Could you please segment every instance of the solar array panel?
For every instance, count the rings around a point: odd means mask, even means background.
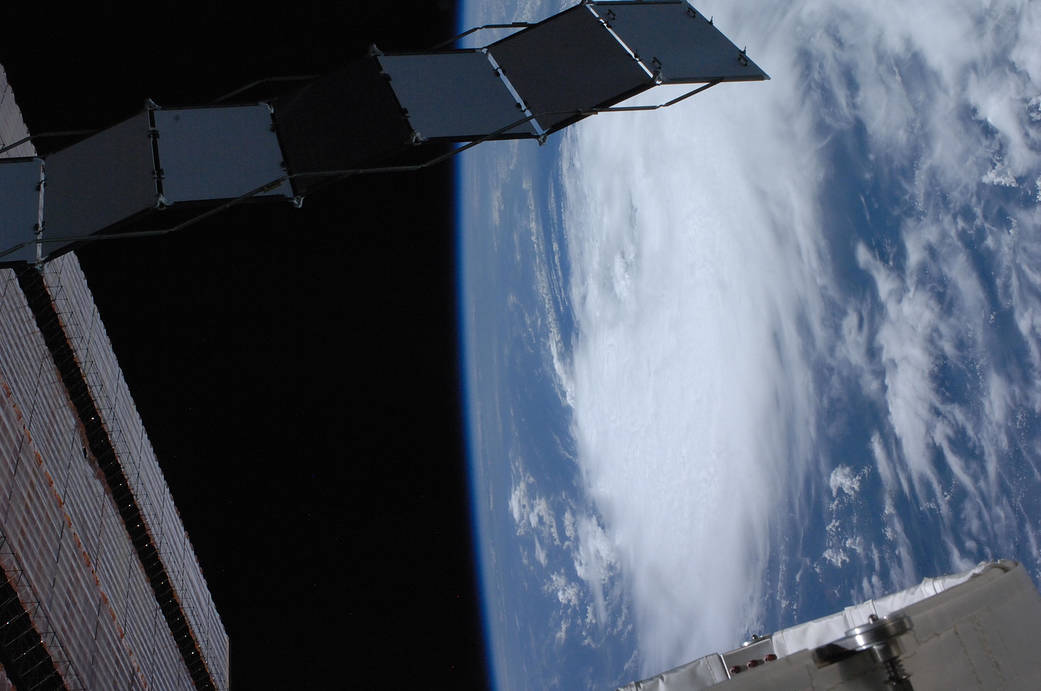
[[[767,75],[715,27],[710,18],[698,12],[684,0],[655,2],[594,2],[592,6],[595,12],[618,37],[664,84],[701,83],[716,81],[747,81],[768,79]]]

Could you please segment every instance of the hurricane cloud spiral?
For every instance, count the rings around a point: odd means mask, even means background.
[[[770,83],[721,85],[673,108],[651,113],[591,118],[563,134],[559,169],[575,334],[558,363],[559,386],[571,409],[577,465],[597,523],[573,538],[587,569],[563,575],[582,584],[604,620],[631,615],[614,597],[629,599],[642,673],[648,674],[739,642],[741,634],[829,611],[986,558],[1008,556],[1022,560],[1038,581],[1041,519],[1041,79],[1041,4],[1028,2],[924,1],[915,3],[807,0],[787,3],[701,2],[697,6],[772,75]],[[804,601],[809,582],[826,586],[834,600],[815,604]],[[612,571],[623,586],[604,589]],[[644,100],[664,100],[660,89]]]
[[[1036,2],[807,0],[778,3],[703,1],[694,4],[772,76],[766,83],[722,84],[666,110],[590,117],[536,147],[528,142],[490,143],[464,155],[471,292],[466,306],[469,385],[478,475],[495,680],[501,688],[608,688],[735,645],[750,633],[767,632],[991,558],[1016,558],[1041,583],[1041,50],[1041,7]],[[469,4],[467,25],[543,18],[573,3],[531,1]],[[681,93],[660,87],[639,98],[660,103]]]

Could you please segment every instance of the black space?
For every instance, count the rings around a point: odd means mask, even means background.
[[[355,177],[309,196],[300,211],[279,203],[240,207],[173,236],[92,244],[77,253],[230,637],[232,688],[481,688],[487,686],[471,545],[458,364],[452,163],[419,174]],[[275,6],[161,1],[126,5],[98,1],[72,11],[45,3],[6,3],[0,56],[31,132],[105,127],[140,111],[147,96],[161,105],[205,104],[247,82],[267,76],[325,73],[362,54],[372,41],[384,49],[419,50],[454,34],[454,2],[290,2]]]

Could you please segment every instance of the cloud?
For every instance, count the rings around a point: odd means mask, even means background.
[[[809,370],[801,352],[800,303],[815,281],[800,240],[800,227],[812,218],[812,208],[793,205],[792,189],[809,182],[796,173],[786,180],[750,186],[744,176],[753,159],[719,144],[719,123],[709,116],[684,125],[676,114],[654,123],[647,136],[664,128],[676,135],[667,150],[633,135],[633,123],[603,119],[580,130],[564,144],[567,223],[573,278],[571,296],[580,328],[566,389],[573,392],[576,443],[585,482],[625,563],[633,585],[645,670],[663,669],[701,651],[734,645],[759,616],[752,604],[762,597],[760,575],[767,561],[771,512],[788,498],[784,475],[801,472],[812,455],[807,420],[813,421]],[[784,218],[785,232],[770,221],[774,215]],[[683,171],[663,178],[658,172]],[[694,161],[700,170],[689,176]]]
[[[766,84],[722,85],[665,112],[591,118],[560,136],[560,196],[546,207],[513,208],[501,195],[490,197],[496,226],[517,211],[528,225],[491,241],[502,255],[537,256],[533,285],[544,315],[526,315],[525,334],[546,339],[545,370],[554,374],[561,402],[571,407],[574,455],[585,497],[573,502],[537,490],[543,479],[517,471],[508,504],[528,565],[544,572],[544,596],[557,605],[556,640],[599,641],[628,622],[627,594],[640,646],[625,670],[648,674],[739,642],[744,634],[811,610],[803,594],[821,586],[854,600],[874,596],[982,558],[1013,555],[1041,579],[1038,532],[1041,528],[1041,217],[1041,5],[1025,0],[990,1],[801,0],[771,4],[706,0],[696,4],[774,77]],[[491,170],[489,186],[532,179],[511,143]],[[558,246],[536,231],[560,204],[567,246]],[[576,336],[556,320],[565,275]],[[539,19],[569,3],[527,3],[519,10],[522,18]],[[504,5],[484,5],[488,22],[518,16]],[[657,103],[672,94],[661,88],[643,98]]]
[[[698,6],[774,76],[768,84],[722,85],[663,113],[594,117],[563,135],[560,172],[577,337],[556,371],[573,407],[573,427],[583,484],[602,520],[597,538],[631,586],[643,672],[651,673],[736,643],[768,615],[774,595],[765,585],[770,564],[799,558],[781,549],[813,539],[809,527],[828,500],[870,491],[883,509],[879,529],[842,530],[815,552],[834,567],[857,567],[847,589],[860,594],[909,585],[924,569],[959,567],[971,559],[1010,553],[1037,560],[1038,484],[1041,401],[1041,191],[1041,115],[1041,60],[1036,49],[1041,7],[1030,2],[846,2],[809,0],[782,4],[703,2]],[[878,471],[869,478],[834,456],[846,446]],[[942,548],[936,554],[916,551],[911,536],[929,530]]]
[[[535,489],[535,478],[529,474],[525,474],[513,486],[508,504],[511,515],[516,525],[516,535],[521,536],[533,533],[536,540],[536,549],[545,552],[538,541],[539,536],[549,544],[560,546],[561,542],[556,519],[546,497],[536,494],[533,498],[529,493]],[[544,563],[544,557],[538,560]]]
[[[595,621],[602,626],[606,624],[608,619],[607,612],[608,608],[605,590],[616,568],[616,560],[611,542],[596,519],[585,515],[578,523],[578,549],[574,559],[574,567],[576,575],[585,582],[591,592],[596,615]]]
[[[838,465],[831,473],[829,479],[829,485],[833,497],[838,498],[840,491],[845,494],[847,498],[854,498],[859,491],[862,475],[854,473],[851,468],[845,465]]]

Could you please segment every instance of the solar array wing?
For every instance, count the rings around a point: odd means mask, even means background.
[[[364,173],[413,170],[431,165],[486,139],[539,138],[622,102],[661,83],[714,83],[768,79],[766,74],[685,0],[587,0],[480,49],[386,54],[373,47],[369,54],[328,75],[310,80],[293,93],[269,103],[164,109],[151,102],[144,112],[46,157],[43,163],[5,163],[0,171],[0,207],[7,213],[0,226],[0,265],[48,259],[71,249],[91,236],[132,232],[166,233],[199,221],[201,208],[219,209],[257,197],[292,198],[298,205],[304,195],[331,180]],[[671,105],[708,87],[701,87],[662,105]],[[471,142],[451,150],[443,142]],[[662,106],[625,106],[625,111]]]

